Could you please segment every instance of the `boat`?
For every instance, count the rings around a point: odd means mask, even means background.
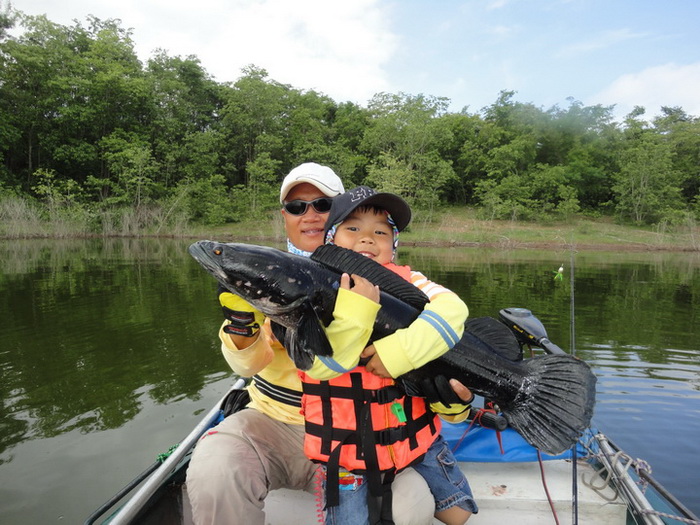
[[[542,453],[530,445],[499,416],[496,410],[484,400],[483,407],[473,410],[473,417],[464,423],[443,425],[443,435],[452,446],[456,457],[469,482],[480,510],[470,518],[469,525],[568,523],[584,525],[658,525],[681,524],[700,525],[700,519],[652,477],[649,467],[644,461],[630,457],[605,434],[594,428],[587,429],[577,444],[563,454],[552,456]],[[221,421],[226,414],[237,409],[229,402],[245,385],[245,380],[239,377],[229,390],[174,449],[160,455],[156,461],[85,519],[85,525],[103,524],[118,525],[134,524],[145,525],[167,524],[188,525],[193,523],[185,482],[187,468],[194,446],[202,435]],[[265,501],[266,524],[274,525],[306,525],[319,522],[314,495],[301,491],[282,489],[271,492]],[[551,354],[565,353],[548,339],[544,327],[528,309],[510,308],[499,311],[500,319],[511,328],[523,346],[534,347]]]

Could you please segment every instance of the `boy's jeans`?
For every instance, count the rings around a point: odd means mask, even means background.
[[[412,468],[408,468],[397,475],[392,485],[392,491],[394,492],[392,514],[395,525],[432,525],[435,509],[434,500],[423,477]],[[325,524],[330,525],[369,525],[369,519],[367,501],[367,486],[363,479],[363,484],[353,490],[340,490],[340,505],[327,510]]]
[[[398,474],[392,485],[393,499],[394,503],[412,501],[409,494],[405,493],[405,485],[400,482],[401,476],[415,469],[426,482],[435,499],[428,504],[423,502],[420,515],[413,518],[421,521],[413,521],[409,512],[405,512],[407,521],[397,519],[397,509],[403,517],[405,509],[398,509],[395,504],[392,511],[396,525],[406,523],[431,524],[434,510],[441,511],[456,505],[474,513],[478,512],[470,487],[447,443],[442,437],[438,436],[427,452],[422,462]],[[361,484],[341,486],[339,506],[326,509],[326,525],[369,525],[369,514],[367,502],[368,489],[366,481],[359,475],[353,475],[361,479]],[[429,515],[425,511],[429,508]]]

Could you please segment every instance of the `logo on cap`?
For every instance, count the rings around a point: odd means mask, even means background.
[[[365,200],[371,196],[376,194],[376,191],[368,187],[364,186],[361,186],[348,191],[351,198],[351,202],[355,202]]]

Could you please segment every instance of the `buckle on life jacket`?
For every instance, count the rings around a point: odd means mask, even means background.
[[[405,393],[401,389],[394,385],[390,385],[376,390],[373,393],[373,397],[375,401],[379,404],[387,404],[392,402],[405,396]]]
[[[378,445],[386,446],[391,445],[399,441],[406,439],[406,435],[407,427],[402,425],[401,427],[397,427],[375,431],[375,438]]]

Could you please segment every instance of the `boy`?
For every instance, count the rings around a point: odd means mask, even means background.
[[[343,275],[334,312],[334,321],[325,329],[335,351],[332,358],[316,358],[311,369],[300,373],[303,388],[302,409],[306,421],[305,452],[313,460],[326,466],[326,525],[374,523],[376,519],[367,504],[367,491],[376,496],[387,494],[394,473],[410,465],[425,478],[436,500],[436,517],[449,525],[462,525],[477,508],[470,489],[447,445],[439,434],[440,421],[421,398],[408,397],[396,387],[391,379],[434,359],[451,348],[461,337],[468,311],[465,304],[453,293],[407,267],[394,264],[398,235],[410,222],[411,212],[405,201],[396,195],[375,192],[366,186],[361,186],[335,198],[325,227],[326,241],[360,253],[387,267],[424,291],[431,301],[421,314],[410,326],[380,340],[366,348],[379,307],[379,288],[359,276]],[[461,406],[451,414],[463,420],[469,407]],[[380,512],[386,520],[386,507]]]

